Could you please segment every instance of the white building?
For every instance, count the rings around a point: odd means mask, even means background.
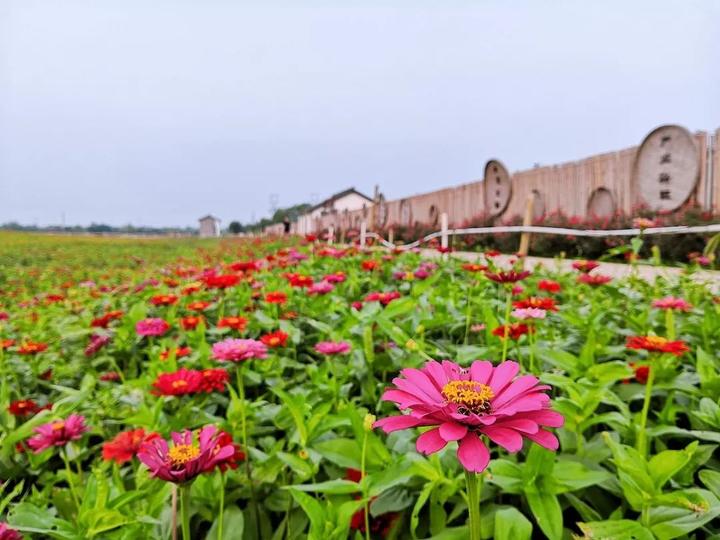
[[[351,187],[341,192],[335,194],[313,207],[309,212],[298,217],[296,228],[297,234],[306,234],[312,231],[322,230],[329,222],[338,227],[340,218],[345,213],[370,208],[373,203],[372,199],[361,193]]]
[[[211,215],[207,215],[199,219],[199,237],[216,237],[220,236],[220,219],[215,217]]]

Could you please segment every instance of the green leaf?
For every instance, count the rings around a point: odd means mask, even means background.
[[[698,473],[699,478],[703,483],[716,497],[720,498],[720,472],[708,469],[704,469]]]
[[[305,447],[307,442],[308,432],[305,420],[305,401],[303,396],[299,395],[291,395],[279,388],[275,387],[271,387],[271,389],[282,401],[290,413],[294,421],[299,437],[301,446]]]
[[[562,511],[557,496],[551,493],[543,486],[533,486],[525,489],[525,495],[532,513],[538,525],[549,540],[562,540],[563,520]]]
[[[310,521],[310,533],[307,540],[321,540],[326,518],[325,513],[319,502],[305,493],[290,487],[290,493],[303,510]]]
[[[437,487],[437,482],[427,482],[420,493],[412,511],[411,518],[411,532],[413,539],[417,538],[416,530],[419,523],[419,516],[421,511],[433,490]]]
[[[580,529],[584,534],[584,538],[602,540],[608,539],[617,540],[654,540],[653,534],[639,523],[635,521],[627,520],[612,520],[608,521],[597,521],[577,524]]]
[[[304,484],[289,486],[285,486],[284,489],[294,489],[299,491],[324,493],[333,494],[347,494],[361,492],[361,485],[358,483],[341,479],[335,479],[333,480],[311,484]]]
[[[552,478],[557,488],[553,491],[557,494],[578,490],[590,486],[602,483],[612,477],[610,473],[604,470],[597,470],[591,469],[581,463],[563,459],[557,462],[552,474]]]
[[[648,469],[653,480],[655,487],[659,491],[669,479],[682,469],[690,460],[699,443],[696,441],[688,446],[685,450],[666,450],[652,457],[648,464]]]
[[[720,502],[714,494],[707,490],[695,489],[689,489],[682,492],[689,501],[700,499],[704,504],[693,503],[691,507],[685,508],[666,506],[651,508],[650,513],[650,527],[658,540],[668,540],[685,535],[697,529],[720,515]]]
[[[222,535],[220,540],[233,540],[243,538],[244,526],[244,515],[241,509],[236,506],[229,506],[224,509]],[[206,536],[206,540],[216,540],[218,537],[218,532],[220,517],[218,514]]]
[[[315,450],[325,458],[341,467],[361,469],[361,450],[358,444],[355,440],[341,438],[337,438],[314,443],[312,447]]]
[[[530,540],[533,528],[531,522],[518,510],[510,507],[497,510],[494,516],[494,540]]]

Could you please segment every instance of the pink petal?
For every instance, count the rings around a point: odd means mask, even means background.
[[[491,388],[496,396],[502,391],[519,371],[519,363],[512,361],[505,361],[498,365],[493,371],[489,382],[487,383]]]
[[[442,363],[443,370],[445,371],[448,380],[455,380],[460,379],[460,372],[461,370],[458,364],[448,360],[444,360]]]
[[[414,395],[402,390],[392,389],[384,392],[381,399],[384,401],[391,401],[396,403],[400,409],[404,409],[409,408],[414,405],[418,405],[424,403],[421,399]]]
[[[407,415],[402,415],[398,416],[393,416],[384,418],[375,422],[373,426],[375,428],[381,428],[385,433],[389,433],[400,430],[425,425],[430,425],[433,423],[428,420],[415,418]]]
[[[408,379],[404,378],[394,378],[393,382],[397,388],[416,397],[418,399],[425,403],[432,404],[439,403],[439,400],[432,397],[421,388],[416,385],[415,383]]]
[[[493,367],[491,362],[487,361],[474,361],[470,368],[471,379],[482,384],[486,384],[493,372]]]
[[[532,389],[539,382],[537,378],[531,375],[527,375],[520,377],[514,381],[502,391],[498,392],[495,392],[495,397],[492,401],[493,407],[497,408],[508,402],[514,398]]]
[[[539,426],[536,422],[528,419],[524,417],[520,418],[511,417],[508,419],[499,421],[493,426],[512,429],[524,433],[537,433]]]
[[[466,470],[478,473],[482,472],[488,465],[490,458],[490,454],[484,443],[476,433],[470,432],[459,442],[457,453],[458,459]]]
[[[436,402],[443,400],[442,396],[427,374],[420,370],[409,368],[401,370],[401,374],[408,380],[423,391],[431,400]]]
[[[482,429],[482,433],[486,435],[496,444],[503,447],[509,452],[514,453],[522,449],[523,443],[523,439],[520,433],[511,429],[494,426],[490,426]]]
[[[416,448],[418,452],[427,455],[437,452],[446,446],[447,442],[440,435],[439,428],[435,428],[426,432],[419,436],[416,442]]]
[[[447,374],[443,368],[441,364],[435,361],[430,361],[425,364],[423,369],[429,376],[431,380],[435,383],[436,387],[440,390],[447,384],[448,380]]]
[[[547,409],[536,411],[532,411],[523,413],[523,417],[531,420],[543,426],[554,427],[562,427],[564,424],[564,417],[555,411]]]
[[[550,432],[545,430],[540,430],[535,434],[527,434],[526,437],[531,440],[543,447],[554,451],[559,448],[559,442],[556,436]]]
[[[442,438],[446,441],[454,441],[462,439],[466,434],[468,430],[466,426],[458,423],[452,422],[446,422],[441,424],[439,428],[439,433]]]

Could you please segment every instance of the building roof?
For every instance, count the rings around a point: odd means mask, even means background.
[[[310,211],[312,211],[325,206],[331,204],[337,200],[351,194],[356,194],[370,202],[372,202],[372,199],[356,190],[353,186],[343,191],[337,193],[319,203],[311,208]]]
[[[213,216],[209,214],[205,216],[198,219],[198,221],[212,220],[219,221],[220,221],[219,218]]]

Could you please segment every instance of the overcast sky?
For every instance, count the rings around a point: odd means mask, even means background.
[[[197,218],[210,212],[227,222],[267,216],[273,193],[281,206],[319,199],[350,186],[370,194],[377,183],[389,199],[480,179],[486,160],[497,156],[512,170],[571,160],[640,143],[645,134],[661,123],[678,123],[694,131],[720,128],[720,1],[452,1],[314,1],[0,0],[0,223],[14,220],[28,224],[75,224],[196,225]]]

